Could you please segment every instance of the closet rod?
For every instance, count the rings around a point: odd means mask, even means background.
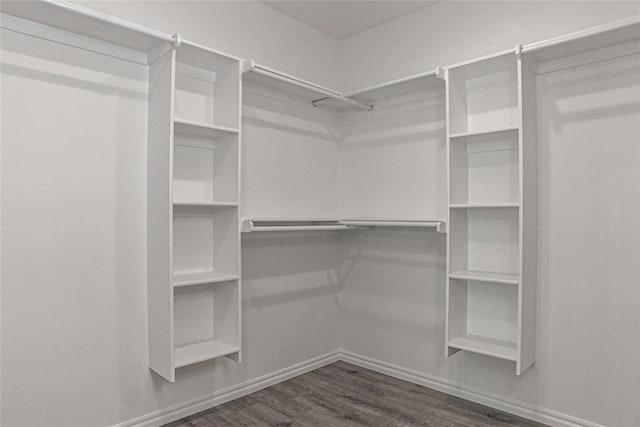
[[[264,225],[252,225],[242,230],[243,233],[251,233],[261,231],[328,231],[345,230],[349,230],[353,228],[345,225],[290,225],[292,226],[284,225],[276,225],[272,226]]]
[[[372,110],[374,108],[370,105],[363,104],[347,97],[336,91],[296,77],[255,63],[253,60],[250,60],[247,67],[244,72],[253,72],[262,75],[284,82],[324,95],[323,98],[312,100],[312,105],[317,107],[317,103],[323,100],[330,99],[335,99],[357,107],[368,110]]]
[[[446,226],[444,221],[410,221],[374,220],[341,220],[340,224],[356,227],[391,227],[414,228],[435,228],[439,232],[446,232]]]
[[[353,228],[345,225],[319,225],[315,226],[312,225],[308,226],[254,226],[243,232],[262,232],[285,231],[325,231],[348,230]]]

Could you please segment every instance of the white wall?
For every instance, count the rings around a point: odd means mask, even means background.
[[[431,70],[438,66],[446,66],[512,48],[519,44],[527,44],[640,14],[640,3],[632,1],[625,2],[611,1],[444,1],[415,13],[359,34],[344,41],[339,45],[343,79],[339,88],[348,92],[391,80]]]

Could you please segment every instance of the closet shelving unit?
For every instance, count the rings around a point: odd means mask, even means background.
[[[512,51],[446,68],[448,172],[448,189],[449,199],[447,261],[446,354],[450,356],[461,350],[487,355],[516,362],[516,374],[522,374],[533,364],[535,351],[536,273],[536,162],[537,154],[536,131],[535,73]]]
[[[239,206],[241,80],[241,60],[183,40],[178,48],[158,57],[150,64],[148,155],[148,227],[149,365],[153,370],[173,383],[177,368],[224,356],[240,362],[241,330],[240,233]]]

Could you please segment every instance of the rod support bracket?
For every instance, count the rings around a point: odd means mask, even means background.
[[[182,37],[177,33],[176,33],[172,35],[172,40],[171,44],[174,50],[180,47],[182,42]]]
[[[515,55],[518,60],[523,60],[522,56],[523,46],[519,44],[515,46]]]
[[[445,69],[439,66],[437,66],[435,70],[435,76],[445,81],[446,75]]]

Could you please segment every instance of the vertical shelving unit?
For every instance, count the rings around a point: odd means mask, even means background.
[[[238,212],[239,200],[241,89],[241,60],[183,41],[177,49],[161,56],[150,64],[148,168],[148,231],[149,367],[170,382],[176,381],[174,369],[223,356],[240,362],[241,329],[240,224]]]
[[[516,362],[516,372],[519,376],[534,363],[536,294],[537,281],[536,268],[536,168],[537,148],[536,135],[535,74],[514,51],[451,67],[446,70],[449,224],[447,259],[447,303],[446,352],[448,357],[462,350],[487,355]]]

